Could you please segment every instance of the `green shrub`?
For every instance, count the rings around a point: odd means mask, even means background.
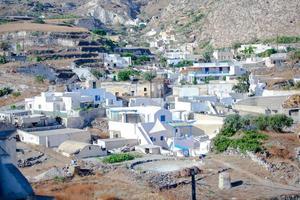
[[[38,75],[35,77],[35,81],[38,83],[44,83],[45,77],[40,75]]]
[[[278,52],[276,50],[272,48],[273,49],[269,49],[263,52],[258,54],[259,57],[265,57],[263,58],[267,57],[271,57],[269,56]]]
[[[223,152],[227,150],[230,145],[232,141],[231,139],[225,136],[220,136],[222,135],[218,136],[215,138],[214,138],[213,142],[214,150],[218,152]]]
[[[37,19],[34,19],[33,23],[44,24],[45,24],[45,21],[44,20],[40,18],[35,18]]]
[[[11,94],[13,90],[12,89],[8,87],[3,87],[5,88],[0,89],[0,97]]]
[[[18,92],[14,92],[11,94],[15,97],[17,97],[21,96],[21,92],[17,91]]]
[[[104,161],[102,162],[109,163],[117,163],[125,161],[132,160],[136,157],[135,156],[129,153],[118,153],[120,154],[115,154],[108,156],[102,160]]]
[[[260,130],[266,130],[269,124],[269,117],[264,115],[261,115],[257,117],[253,122],[256,127]]]
[[[5,56],[0,56],[0,64],[5,64],[7,62]]]
[[[270,116],[268,122],[268,127],[272,130],[276,132],[283,132],[283,128],[288,127],[290,127],[293,123],[293,119],[283,114],[275,114],[277,115]]]
[[[105,36],[107,34],[105,30],[99,29],[96,29],[92,30],[92,33],[100,36]]]

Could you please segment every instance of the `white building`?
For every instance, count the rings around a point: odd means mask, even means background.
[[[192,98],[180,98],[176,97],[175,100],[175,110],[184,110],[188,112],[199,113],[213,114],[217,114],[217,112],[215,108],[214,107],[214,102],[215,104],[218,100],[216,96],[202,96],[204,97]]]
[[[275,53],[277,54],[273,54],[268,58],[266,59],[265,63],[267,67],[284,67],[286,66],[286,62],[288,58],[287,53]]]
[[[58,113],[63,115],[67,117],[68,116],[72,116],[72,114],[79,110],[91,107],[108,106],[121,106],[123,101],[117,101],[115,96],[110,93],[106,92],[105,93],[105,89],[91,88],[93,89],[80,89],[73,92],[45,92],[41,93],[41,96],[37,96],[32,98],[25,99],[25,109],[32,111],[32,113],[38,112],[39,113],[44,112],[42,113],[48,114],[46,113],[53,114]]]
[[[110,138],[116,138],[120,137],[130,139],[137,139],[140,145],[152,145],[159,146],[164,149],[170,150],[172,151],[179,140],[184,141],[187,139],[196,142],[191,134],[192,128],[192,122],[188,122],[178,121],[174,122],[172,119],[172,113],[168,110],[153,106],[142,106],[138,107],[112,108],[108,111]],[[187,149],[189,151],[193,151],[200,148],[199,143],[190,142],[180,149],[177,145],[176,151],[182,151]],[[190,152],[183,155],[197,155]]]
[[[58,148],[58,152],[62,153],[64,156],[69,157],[74,157],[78,159],[88,158],[91,157],[96,157],[105,156],[108,154],[107,153],[106,149],[101,148],[100,146],[87,143],[69,140],[67,140],[60,144]]]
[[[117,54],[103,54],[104,61],[104,65],[105,67],[120,68],[124,68],[128,67],[133,64],[132,63],[131,57],[122,57],[121,55]]]
[[[164,99],[162,98],[153,98],[141,97],[138,97],[134,98],[130,98],[129,101],[129,105],[128,105],[129,107],[142,106],[155,106],[164,107],[165,103]]]
[[[220,62],[229,61],[233,60],[233,51],[230,49],[223,49],[221,50],[215,50],[213,53],[213,60]]]
[[[40,131],[32,131],[16,130],[19,135],[21,141],[27,143],[31,144],[40,145],[50,148],[57,147],[62,143],[67,140],[72,140],[82,142],[88,142],[91,140],[91,136],[89,132],[81,129],[74,129],[67,128],[63,129],[46,130]]]
[[[170,65],[175,65],[179,63],[180,61],[187,60],[194,60],[194,58],[192,54],[190,52],[186,51],[182,51],[178,49],[172,49],[170,50],[166,52],[165,52],[164,56],[167,60],[167,64]]]
[[[191,67],[184,67],[180,69],[180,76],[179,81],[186,81],[190,83],[194,83],[195,81],[198,83],[203,83],[205,80],[210,79],[219,80],[225,78],[223,77],[231,76],[235,76],[244,74],[246,72],[242,67],[237,64],[228,62],[217,62],[215,63],[196,63]]]

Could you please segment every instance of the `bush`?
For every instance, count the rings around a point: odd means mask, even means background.
[[[35,81],[38,83],[44,83],[45,77],[40,75],[38,75],[35,77]]]
[[[5,56],[0,56],[0,64],[5,64],[7,62]]]
[[[96,29],[92,30],[92,34],[93,33],[97,35],[104,36],[107,34],[106,31],[105,31],[101,29]]]
[[[272,130],[276,132],[283,132],[283,128],[288,127],[290,127],[293,123],[293,119],[283,114],[277,114],[272,116],[270,116],[268,121],[269,127]]]
[[[13,90],[12,89],[8,87],[3,87],[5,88],[0,89],[0,97],[11,94]]]
[[[130,76],[137,75],[141,74],[137,71],[131,69],[125,70],[127,69],[119,71],[118,76],[118,80],[121,81],[126,81],[130,79]]]
[[[226,151],[229,147],[232,141],[232,140],[227,137],[223,136],[218,136],[213,140],[214,146],[214,150],[218,152],[222,152]]]
[[[271,57],[269,56],[278,52],[276,50],[272,48],[273,49],[269,49],[257,55],[260,57],[265,57],[263,58],[267,57]]]
[[[99,78],[103,77],[103,73],[98,70],[92,69],[91,72],[97,79],[101,79]]]
[[[18,92],[14,92],[11,94],[15,97],[17,97],[21,96],[21,92],[17,91]]]
[[[268,116],[262,115],[258,116],[254,121],[255,122],[253,122],[256,127],[260,130],[266,130],[269,124],[267,123],[269,123],[269,119]]]
[[[262,141],[268,138],[267,135],[265,135],[255,131],[244,131],[240,134],[242,135],[241,137],[237,139],[228,137],[227,136],[219,135],[215,138],[213,142],[214,144],[214,150],[217,152],[222,152],[226,151],[229,147],[240,150],[243,154],[247,151],[256,152],[262,151],[263,149],[261,145],[262,145]]]
[[[234,135],[237,131],[243,128],[243,121],[240,115],[236,114],[232,114],[234,115],[228,115],[225,120],[224,123],[223,127],[220,132],[220,134],[224,135],[229,137]]]
[[[108,156],[102,160],[104,161],[102,162],[109,163],[117,163],[130,160],[132,160],[136,157],[134,155],[127,153],[118,153],[120,154],[115,154]]]
[[[45,21],[44,20],[40,18],[36,18],[33,22],[33,23],[44,24],[45,24]]]

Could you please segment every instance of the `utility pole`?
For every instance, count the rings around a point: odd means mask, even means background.
[[[192,200],[196,200],[196,186],[195,177],[195,173],[194,169],[191,169],[191,178],[192,192]]]

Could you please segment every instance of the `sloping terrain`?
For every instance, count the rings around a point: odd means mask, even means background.
[[[173,30],[177,39],[177,43],[194,42],[201,48],[210,44],[216,47],[230,46],[237,42],[248,42],[260,39],[274,38],[278,35],[283,36],[296,36],[300,35],[300,0],[217,0],[148,0],[82,0],[78,1],[72,0],[65,2],[54,0],[32,1],[23,1],[20,3],[14,0],[1,2],[0,15],[23,15],[38,16],[42,14],[48,16],[60,14],[74,14],[82,16],[91,16],[96,18],[107,25],[119,25],[132,26],[137,18],[147,22],[147,26],[142,33],[144,34],[152,29],[156,29],[160,31]]]

